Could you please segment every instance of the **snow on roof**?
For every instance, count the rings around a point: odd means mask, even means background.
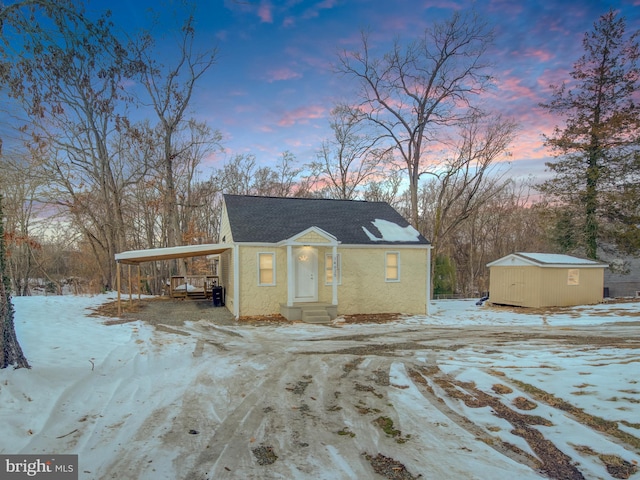
[[[382,236],[381,238],[377,237],[370,232],[366,227],[362,226],[362,228],[370,240],[376,242],[380,241],[393,242],[418,242],[420,235],[416,229],[410,225],[403,227],[400,226],[396,223],[381,219],[376,219],[370,223],[372,223],[380,233]]]
[[[516,254],[540,263],[547,264],[574,264],[578,265],[593,264],[598,264],[598,262],[591,260],[575,257],[569,255],[561,254],[535,253],[525,253],[519,252]]]
[[[563,254],[536,253],[522,252],[517,252],[496,260],[487,264],[488,267],[497,266],[514,266],[533,265],[543,267],[570,267],[574,266],[604,268],[607,264],[588,259],[585,259]]]

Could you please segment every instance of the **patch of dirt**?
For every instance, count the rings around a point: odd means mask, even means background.
[[[296,382],[295,385],[288,384],[286,390],[290,391],[298,395],[303,395],[306,389],[312,382],[312,378],[309,374],[302,377],[306,380]]]
[[[135,298],[130,304],[128,298],[121,301],[121,314],[118,318],[118,300],[105,303],[92,309],[92,316],[98,316],[114,318],[116,319],[103,322],[107,325],[116,325],[140,320],[155,326],[162,324],[172,326],[183,326],[186,320],[194,322],[205,320],[220,325],[236,325],[234,317],[225,307],[214,307],[210,301],[182,299],[175,299],[167,297],[146,297],[139,300]]]
[[[378,453],[375,457],[364,452],[363,455],[369,462],[376,473],[389,480],[414,480],[422,477],[422,475],[415,476],[410,473],[403,464],[392,458]]]
[[[509,394],[513,392],[513,391],[514,390],[507,386],[500,384],[495,384],[492,386],[492,390],[496,393],[501,394]]]
[[[374,420],[374,424],[384,431],[386,435],[392,438],[398,443],[402,444],[409,440],[410,435],[403,436],[401,431],[395,428],[393,420],[388,417],[379,417]]]
[[[573,446],[577,451],[584,454],[598,457],[605,466],[608,472],[613,478],[620,479],[627,479],[638,471],[637,465],[635,465],[623,459],[616,455],[608,454],[600,454],[587,446]]]
[[[264,466],[273,464],[278,458],[274,451],[274,448],[271,446],[265,446],[264,445],[251,449],[259,465]]]
[[[399,320],[405,317],[405,314],[395,313],[381,313],[379,314],[361,314],[345,315],[340,318],[344,318],[344,323],[352,324],[363,323],[373,323],[380,324],[387,323]]]
[[[287,320],[284,316],[277,314],[272,315],[267,315],[247,316],[243,316],[239,317],[238,322],[241,323],[256,323],[254,324],[266,323],[270,324],[277,323],[283,323],[290,324],[294,322]]]
[[[523,410],[528,411],[537,408],[537,404],[521,396],[515,398],[512,402],[514,406],[520,410]]]

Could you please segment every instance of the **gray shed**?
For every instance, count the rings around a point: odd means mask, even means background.
[[[505,256],[486,265],[490,270],[490,289],[489,302],[496,304],[530,307],[570,306],[601,303],[603,299],[604,285],[604,270],[608,264],[561,254],[531,253],[518,252]]]

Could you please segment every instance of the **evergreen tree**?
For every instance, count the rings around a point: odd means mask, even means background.
[[[577,230],[569,235],[576,240],[577,246],[588,258],[596,259],[598,246],[609,239],[615,244],[629,243],[628,229],[621,228],[621,223],[634,216],[637,200],[615,193],[625,190],[625,186],[635,183],[638,175],[638,147],[640,143],[640,106],[636,105],[640,76],[638,65],[640,51],[637,40],[638,31],[628,36],[625,32],[625,20],[611,10],[595,22],[593,31],[585,34],[583,41],[584,54],[574,65],[570,73],[571,81],[560,86],[551,86],[554,94],[550,103],[540,105],[549,111],[565,118],[564,128],[556,127],[552,135],[546,138],[546,145],[553,149],[557,160],[546,165],[556,176],[541,185],[541,191],[547,195],[556,209],[581,212],[574,220]],[[607,208],[615,200],[618,204],[615,209]]]
[[[0,284],[0,332],[2,344],[0,351],[0,368],[5,368],[10,365],[14,365],[14,368],[31,368],[26,359],[19,344],[15,331],[14,322],[14,309],[11,301],[10,288],[10,281],[7,274],[6,253],[3,218],[2,196],[0,193],[0,275],[1,279]]]
[[[435,257],[434,276],[433,282],[434,294],[452,294],[455,292],[456,274],[456,268],[451,258],[445,255],[440,254]]]

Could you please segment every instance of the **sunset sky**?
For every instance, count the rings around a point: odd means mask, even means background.
[[[435,21],[448,18],[455,9],[474,9],[496,28],[496,42],[489,55],[495,66],[496,88],[483,99],[496,110],[517,120],[522,128],[512,149],[514,176],[529,172],[535,175],[542,174],[548,155],[542,144],[542,132],[548,132],[560,120],[551,118],[536,105],[549,99],[549,84],[557,84],[568,78],[568,72],[582,53],[582,39],[601,15],[613,8],[627,19],[627,32],[640,29],[640,0],[585,1],[431,0],[211,0],[197,2],[196,30],[200,48],[218,47],[218,63],[200,80],[193,104],[193,115],[223,133],[225,150],[211,164],[216,167],[235,153],[253,153],[261,163],[274,162],[284,150],[290,150],[301,164],[313,160],[322,140],[330,137],[329,112],[336,101],[354,98],[355,84],[332,71],[339,51],[358,49],[362,30],[369,30],[376,48],[387,51],[394,38],[409,40],[418,36]],[[148,24],[150,7],[160,13],[160,26],[155,32],[168,32],[178,2],[93,0],[87,3],[89,10],[111,9],[115,23],[131,34]],[[166,63],[171,64],[171,47],[176,37],[166,37]]]

